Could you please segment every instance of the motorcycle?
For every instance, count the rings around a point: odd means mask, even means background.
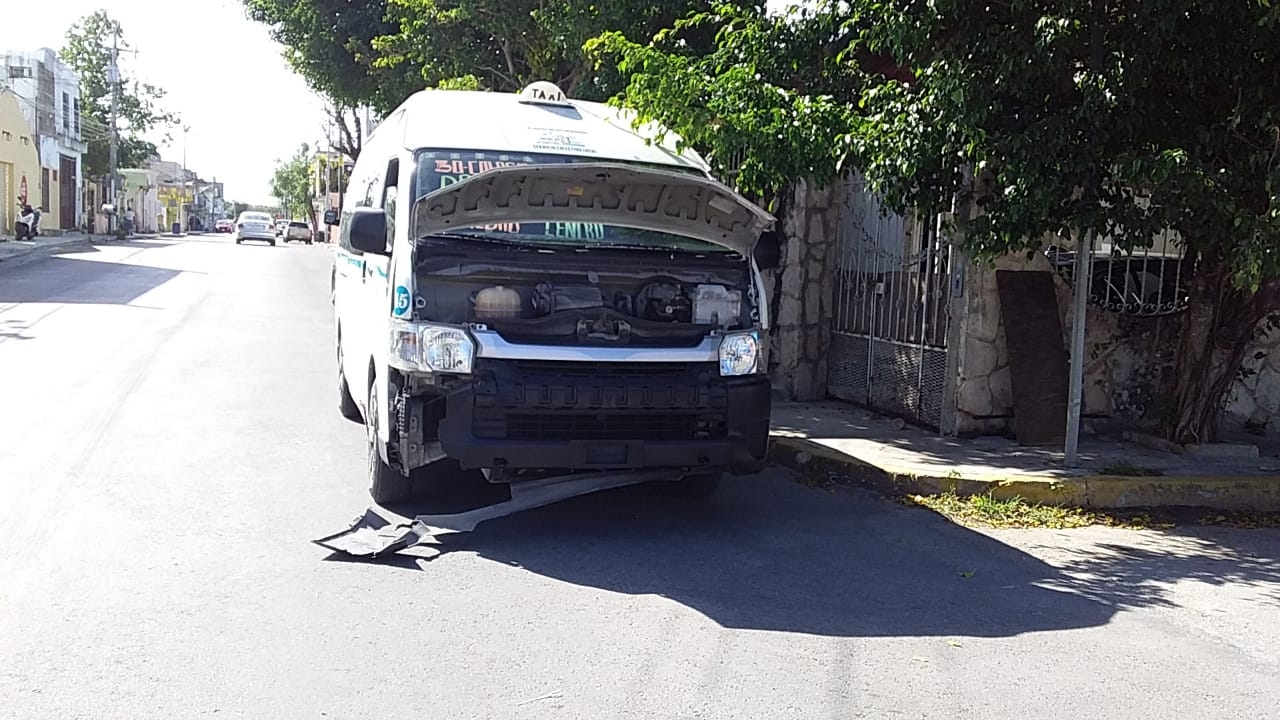
[[[15,240],[33,240],[39,236],[39,229],[40,211],[28,205],[21,207],[20,212],[15,225]]]

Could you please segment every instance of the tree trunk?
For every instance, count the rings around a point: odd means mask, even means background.
[[[1180,334],[1172,392],[1173,407],[1165,425],[1168,438],[1179,443],[1207,443],[1217,439],[1219,418],[1226,397],[1235,381],[1245,355],[1254,339],[1256,327],[1275,307],[1280,295],[1280,283],[1269,281],[1257,292],[1235,288],[1221,258],[1215,255],[1201,256],[1196,269]]]

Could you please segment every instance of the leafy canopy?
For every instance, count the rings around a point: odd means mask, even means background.
[[[105,10],[100,10],[82,18],[66,32],[66,43],[59,53],[61,59],[80,74],[82,135],[87,142],[88,150],[83,159],[85,176],[104,177],[109,171],[110,124],[112,95],[108,72],[111,61],[113,35],[118,37],[121,50],[128,50],[121,24],[109,16]],[[129,78],[121,67],[117,103],[119,137],[118,164],[120,168],[142,167],[157,154],[156,146],[142,137],[156,129],[175,125],[178,121],[177,116],[161,108],[166,91],[155,86]]]
[[[595,68],[583,51],[584,42],[602,32],[616,30],[633,39],[645,39],[689,13],[709,8],[708,0],[622,0],[606,3],[590,0],[375,0],[357,4],[344,0],[243,0],[251,18],[270,26],[272,37],[284,46],[286,59],[311,87],[342,107],[370,106],[385,114],[412,93],[423,88],[441,88],[516,91],[533,80],[550,80],[577,98],[602,100],[614,94],[625,81],[615,68]],[[711,34],[690,33],[695,48],[709,49]],[[763,5],[760,0],[742,0],[742,6]]]
[[[654,36],[653,42],[636,42],[620,32],[607,32],[588,42],[585,49],[599,68],[615,65],[628,82],[612,103],[636,109],[640,123],[655,120],[706,156],[720,176],[731,177],[738,189],[749,195],[769,199],[800,177],[827,183],[837,176],[840,154],[832,138],[847,131],[854,115],[850,101],[864,85],[862,74],[851,71],[835,58],[842,16],[824,8],[792,9],[788,14],[768,15],[763,8],[721,4],[709,11],[693,14]],[[689,53],[688,34],[712,30],[713,46],[705,53]]]
[[[993,3],[984,6],[953,0],[942,0],[923,6],[866,1],[855,3],[848,23],[863,28],[855,42],[888,53],[915,72],[912,83],[879,83],[860,99],[865,116],[846,137],[851,152],[872,181],[900,205],[911,202],[940,203],[952,191],[965,189],[962,167],[976,168],[983,183],[976,196],[982,213],[967,230],[972,248],[988,256],[1026,247],[1044,234],[1092,229],[1127,246],[1142,245],[1163,228],[1178,229],[1193,256],[1224,261],[1240,286],[1257,288],[1264,278],[1280,277],[1280,217],[1276,194],[1280,153],[1280,44],[1267,20],[1272,11],[1262,3],[1188,0]]]

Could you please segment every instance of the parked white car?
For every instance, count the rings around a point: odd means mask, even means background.
[[[240,214],[235,224],[235,244],[240,244],[246,240],[255,240],[264,241],[274,246],[276,242],[276,236],[272,225],[273,221],[269,214],[261,212],[245,211]]]

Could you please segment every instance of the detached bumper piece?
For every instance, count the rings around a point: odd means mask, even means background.
[[[372,560],[384,557],[446,535],[469,532],[483,522],[600,491],[649,482],[678,480],[681,474],[668,471],[621,472],[562,476],[511,485],[511,500],[458,513],[434,515],[420,515],[408,522],[396,522],[379,513],[375,508],[371,508],[350,527],[344,531],[313,541],[317,545],[350,557]]]
[[[444,418],[439,424],[439,438],[444,452],[467,468],[614,470],[652,468],[705,468],[745,473],[759,470],[765,458],[771,397],[767,377],[722,378],[715,363],[651,363],[563,362],[485,359],[477,362],[474,382],[449,396]]]

